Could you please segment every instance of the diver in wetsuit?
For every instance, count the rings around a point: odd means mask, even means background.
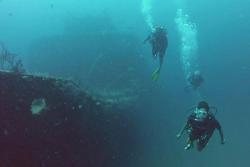
[[[197,149],[198,151],[202,151],[204,149],[212,135],[215,129],[218,129],[220,135],[221,143],[222,144],[226,143],[225,142],[223,132],[221,127],[219,123],[216,119],[213,113],[210,112],[208,103],[204,101],[200,101],[202,102],[199,102],[197,107],[188,118],[188,120],[186,124],[181,131],[177,134],[177,138],[181,137],[184,131],[187,131],[189,136],[188,139],[186,147],[185,145],[185,150],[187,150],[193,147],[193,142],[197,140]]]
[[[153,81],[154,80],[157,80],[159,76],[160,71],[163,63],[163,58],[165,54],[166,50],[168,46],[168,43],[167,32],[165,28],[160,26],[155,28],[154,29],[151,33],[144,41],[144,43],[148,42],[150,43],[152,48],[152,52],[153,58],[155,58],[159,57],[159,68],[155,70],[152,76]]]
[[[198,70],[195,71],[188,76],[187,79],[188,84],[188,88],[190,88],[194,90],[196,90],[203,84],[204,80],[203,76],[202,76],[200,71]]]

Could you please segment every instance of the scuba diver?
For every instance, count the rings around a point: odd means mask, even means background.
[[[159,27],[154,28],[152,32],[150,34],[144,41],[144,43],[149,42],[151,44],[152,48],[152,52],[153,58],[155,58],[159,57],[160,66],[153,72],[152,77],[153,80],[157,80],[159,77],[160,72],[163,62],[163,58],[165,54],[166,50],[168,46],[168,42],[167,33],[166,29],[163,27],[159,26]]]
[[[187,122],[185,125],[177,135],[178,140],[182,135],[184,131],[188,131],[187,132],[189,136],[188,139],[186,147],[185,145],[185,150],[187,150],[193,147],[193,142],[196,141],[197,145],[197,149],[198,151],[202,151],[204,149],[212,135],[215,129],[218,129],[220,135],[221,143],[222,144],[226,143],[225,142],[223,132],[221,127],[219,123],[216,119],[214,115],[210,110],[210,108],[207,102],[203,101],[202,101],[198,103],[198,105],[188,118]]]
[[[189,74],[189,76],[187,78],[188,84],[188,88],[193,88],[191,89],[196,90],[203,84],[204,80],[203,76],[202,76],[200,71],[198,70],[194,71],[193,73]]]

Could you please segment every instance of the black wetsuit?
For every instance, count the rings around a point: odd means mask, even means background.
[[[202,121],[198,121],[196,118],[194,113],[190,115],[188,119],[189,135],[189,139],[192,141],[197,140],[197,144],[198,150],[201,150],[205,147],[213,133],[215,129],[221,130],[221,127],[218,121],[217,121],[212,113],[209,113],[207,117]]]
[[[165,54],[166,50],[168,46],[168,40],[166,31],[162,28],[156,28],[156,30],[149,35],[145,41],[149,41],[150,45],[151,43],[152,49],[152,55],[155,56],[159,56],[161,60]]]
[[[188,80],[188,81],[194,90],[197,90],[201,85],[204,81],[203,77],[199,75],[197,76],[196,77],[193,73],[193,75],[190,75],[187,80]]]
[[[155,30],[157,31],[153,33],[151,38],[150,42],[152,46],[152,52],[153,56],[159,56],[161,59],[165,54],[166,50],[168,46],[168,40],[166,34],[166,32],[164,30],[160,29],[159,30]]]

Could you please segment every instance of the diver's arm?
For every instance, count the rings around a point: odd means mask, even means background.
[[[225,142],[223,131],[219,122],[215,119],[216,128],[218,129],[221,141],[221,144],[224,144]]]
[[[176,136],[178,139],[183,135],[184,131],[188,128],[188,124],[185,124],[178,134]]]
[[[220,136],[221,140],[221,144],[224,144],[225,142],[223,131],[221,127],[219,128],[218,129]]]
[[[151,36],[152,35],[148,35],[148,36],[144,41],[143,43],[145,44],[146,42],[150,40]]]

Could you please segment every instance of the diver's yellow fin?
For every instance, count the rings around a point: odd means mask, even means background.
[[[156,69],[152,74],[152,79],[153,81],[157,81],[160,75],[160,69]]]

